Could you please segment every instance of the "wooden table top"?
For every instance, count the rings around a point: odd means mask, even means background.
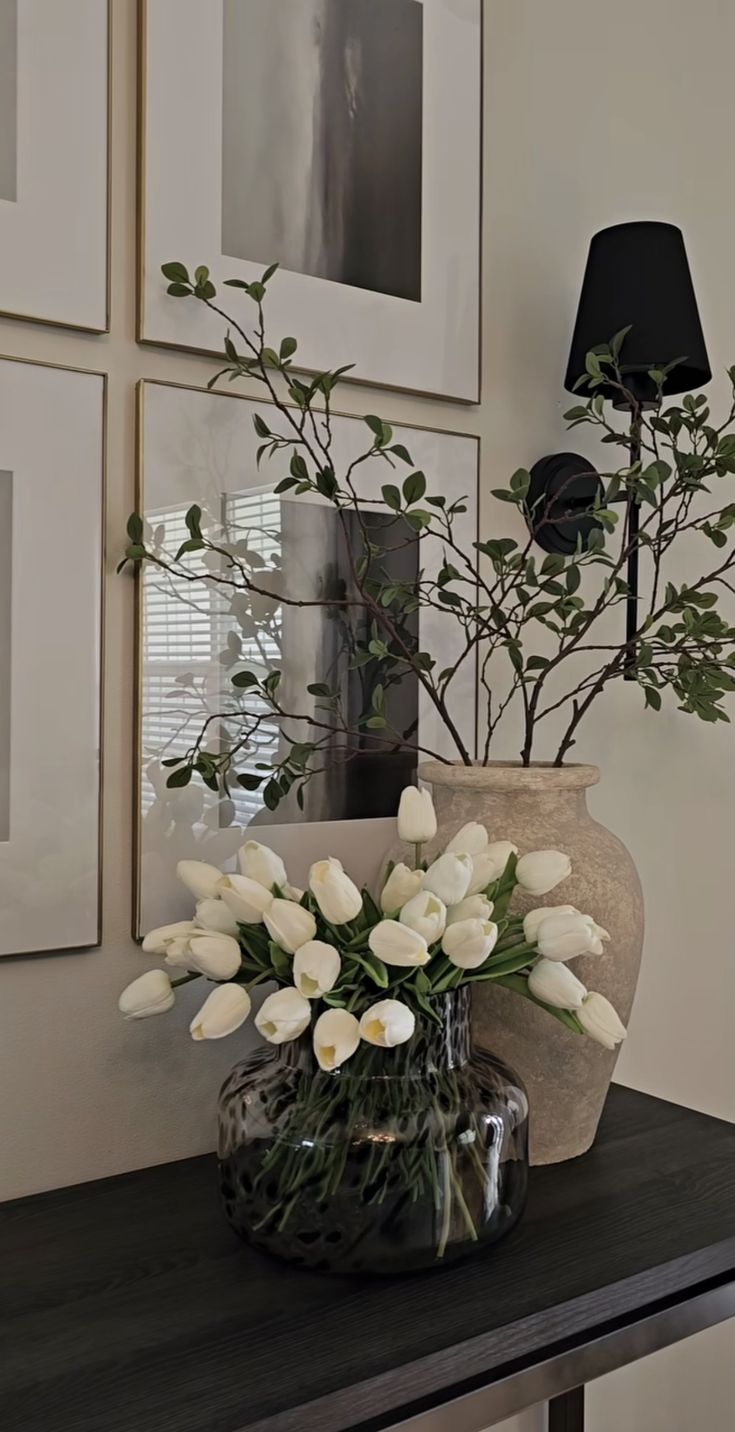
[[[357,1428],[375,1432],[548,1355],[562,1338],[591,1337],[613,1321],[735,1270],[735,1129],[724,1123],[618,1086],[611,1091],[597,1143],[582,1160],[532,1171],[528,1215],[506,1241],[459,1266],[391,1280],[344,1279],[292,1270],[240,1245],[225,1223],[218,1204],[216,1163],[208,1156],[4,1204],[0,1209],[0,1422],[3,1432],[340,1432]]]

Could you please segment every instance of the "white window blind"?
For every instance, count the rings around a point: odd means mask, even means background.
[[[235,697],[230,680],[231,672],[221,658],[233,638],[239,639],[240,649],[235,669],[253,669],[261,676],[280,664],[280,612],[271,608],[265,617],[248,618],[248,606],[239,597],[232,612],[232,589],[190,582],[147,564],[144,568],[143,728],[144,761],[160,761],[189,748],[209,713],[233,707]],[[280,555],[280,500],[269,490],[237,494],[223,498],[223,534],[216,539],[236,546],[238,556],[247,565],[251,553],[254,580]],[[147,514],[150,525],[165,529],[165,551],[171,556],[187,538],[186,506]],[[274,720],[258,728],[257,754],[239,768],[253,770],[255,762],[275,760],[278,749],[278,727]],[[232,790],[236,823],[246,826],[263,806],[260,792],[247,792],[235,784]],[[186,568],[193,575],[207,571],[206,554],[188,554]],[[257,698],[242,692],[238,702],[245,713],[260,714],[264,708]],[[152,785],[144,778],[143,811],[150,809],[156,799]],[[212,749],[219,733],[213,724],[208,745]]]

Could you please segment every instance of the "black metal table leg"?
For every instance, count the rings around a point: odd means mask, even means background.
[[[585,1424],[585,1388],[581,1386],[551,1400],[549,1404],[548,1425],[548,1432],[584,1432]]]

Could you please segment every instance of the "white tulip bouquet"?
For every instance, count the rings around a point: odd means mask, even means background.
[[[177,987],[203,977],[215,986],[189,1026],[195,1041],[220,1039],[240,1029],[251,1013],[251,991],[261,985],[276,984],[255,1015],[255,1027],[273,1046],[302,1038],[310,1028],[316,1065],[329,1074],[340,1070],[363,1043],[389,1050],[413,1040],[418,1020],[441,1022],[439,996],[479,981],[492,981],[540,1005],[573,1032],[588,1035],[608,1049],[616,1048],[627,1033],[614,1008],[600,993],[590,992],[564,962],[585,955],[600,955],[609,936],[592,917],[566,905],[540,907],[523,916],[510,912],[514,890],[540,899],[571,875],[571,860],[562,852],[545,849],[520,856],[511,841],[493,841],[480,823],[466,824],[430,864],[422,859],[423,847],[437,835],[436,818],[430,794],[411,786],[402,793],[397,835],[415,850],[413,866],[390,863],[377,896],[358,888],[334,856],[312,865],[307,892],[292,888],[281,857],[255,840],[247,840],[238,854],[239,872],[227,874],[201,861],[181,861],[177,873],[197,901],[193,917],[153,931],[143,941],[143,952],[162,957],[166,968],[149,970],[125,989],[118,1004],[124,1016],[135,1021],[170,1011]]]
[[[251,1011],[252,990],[274,984],[255,1014],[255,1027],[267,1044],[286,1047],[280,1061],[256,1053],[234,1069],[220,1096],[220,1163],[226,1214],[239,1232],[282,1255],[304,1262],[305,1238],[315,1259],[329,1209],[332,1237],[354,1250],[355,1266],[394,1267],[397,1243],[379,1243],[395,1217],[402,1261],[411,1238],[432,1247],[435,1258],[497,1236],[516,1220],[525,1196],[523,1135],[516,1150],[510,1133],[501,1176],[491,1118],[482,1100],[525,1127],[524,1094],[510,1090],[513,1116],[499,1094],[508,1072],[493,1063],[483,1073],[452,1053],[468,1035],[468,985],[491,980],[543,1007],[570,1029],[614,1050],[626,1032],[610,1002],[586,988],[565,962],[583,955],[600,955],[609,936],[592,918],[567,905],[537,907],[524,916],[510,911],[514,891],[541,898],[571,875],[570,858],[555,849],[520,855],[511,841],[492,841],[482,824],[467,823],[430,862],[423,858],[425,844],[436,841],[437,823],[430,795],[411,786],[401,796],[397,834],[414,852],[413,864],[390,863],[376,893],[358,888],[334,857],[313,864],[305,893],[292,887],[280,856],[252,839],[240,849],[237,873],[225,874],[206,862],[182,861],[177,872],[197,901],[193,918],[150,932],[142,948],[165,962],[133,982],[120,997],[120,1009],[128,1019],[144,1019],[171,1010],[178,986],[203,977],[215,986],[189,1026],[194,1041],[221,1039],[243,1026]],[[406,1206],[413,1210],[403,1232],[400,1219]]]

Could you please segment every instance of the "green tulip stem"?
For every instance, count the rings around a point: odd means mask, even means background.
[[[194,973],[191,973],[171,982],[172,989],[176,989],[203,977],[197,972]]]
[[[422,861],[422,855],[423,843],[417,841],[414,845],[414,869],[419,869]]]

